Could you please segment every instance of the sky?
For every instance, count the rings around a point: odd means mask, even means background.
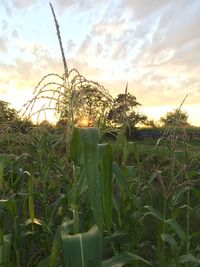
[[[94,80],[102,84],[114,98],[118,93],[123,93],[127,82],[129,92],[136,96],[138,102],[142,104],[140,110],[151,118],[157,120],[167,112],[179,107],[184,98],[188,95],[182,109],[188,113],[190,124],[200,126],[200,13],[200,0],[76,0],[52,0],[55,11],[60,27],[65,54],[69,69],[76,68],[88,79]],[[33,89],[44,75],[51,73],[63,74],[63,65],[53,19],[48,0],[0,0],[0,99],[10,102],[14,108],[19,109],[27,101],[32,98]]]

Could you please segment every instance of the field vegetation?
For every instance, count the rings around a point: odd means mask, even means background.
[[[1,131],[0,136],[0,266],[5,267],[49,267],[118,267],[122,266],[185,267],[200,267],[200,232],[199,228],[200,216],[200,141],[190,139],[189,132],[198,132],[198,128],[190,127],[187,123],[187,115],[179,108],[162,119],[163,127],[155,128],[155,124],[146,117],[138,112],[136,108],[139,104],[134,96],[129,93],[127,85],[124,93],[113,99],[103,86],[93,81],[89,81],[75,69],[69,70],[65,58],[58,23],[52,6],[51,6],[63,60],[64,72],[63,76],[54,73],[44,76],[35,88],[33,99],[24,105],[24,111],[21,117],[6,102],[0,102]],[[35,113],[39,114],[53,108],[59,117],[57,125],[52,125],[46,121],[34,125],[30,119]],[[148,131],[162,133],[155,138],[141,138],[136,134],[147,129],[136,128],[139,122],[145,123],[149,126]],[[40,110],[34,111],[35,102],[45,98],[48,102]],[[80,127],[80,116],[86,118],[85,127]]]

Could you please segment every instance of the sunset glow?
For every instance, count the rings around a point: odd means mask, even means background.
[[[76,68],[87,78],[98,82],[105,86],[113,96],[123,92],[127,81],[129,92],[136,96],[138,102],[142,104],[141,110],[153,119],[157,120],[167,112],[179,107],[184,97],[189,94],[183,106],[183,110],[189,114],[189,122],[194,125],[200,126],[199,116],[200,112],[200,33],[199,29],[200,21],[200,0],[154,0],[150,1],[144,0],[103,0],[99,1],[81,0],[73,1],[51,0],[59,21],[63,44],[69,69]],[[48,1],[0,0],[0,99],[11,103],[14,108],[20,109],[24,103],[32,97],[33,89],[44,75],[51,73],[63,74],[62,60],[53,19]],[[54,120],[52,113],[47,112],[46,117],[52,121]],[[88,121],[83,122],[88,125]]]
[[[82,118],[78,123],[79,126],[82,127],[88,127],[89,123],[89,120],[86,118]]]

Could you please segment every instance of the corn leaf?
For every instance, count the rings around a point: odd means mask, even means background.
[[[173,236],[165,233],[163,233],[162,235],[161,233],[161,238],[162,240],[170,245],[173,255],[174,254],[176,253],[178,248],[177,243]]]
[[[167,222],[165,223],[169,224],[174,231],[182,240],[186,242],[187,241],[187,237],[181,226],[179,225],[175,219],[171,218],[165,221]]]
[[[0,245],[0,265],[3,266],[7,266],[7,263],[9,263],[10,256],[11,240],[11,234],[6,234],[8,235],[3,235],[2,241]]]
[[[182,187],[184,188],[179,189],[174,195],[172,199],[172,202],[173,206],[176,206],[181,202],[182,198],[183,196],[184,198],[184,193],[186,192],[191,188],[187,187]]]
[[[111,228],[112,220],[112,177],[113,175],[112,170],[113,158],[114,158],[113,154],[113,150],[110,144],[102,144],[98,146],[98,150],[100,155],[100,162],[101,172],[103,183],[103,211],[105,215],[106,222],[109,229]]]
[[[16,200],[12,199],[1,199],[0,202],[0,206],[2,206],[9,211],[9,212],[13,217],[17,216],[17,209]]]
[[[200,220],[200,204],[197,205],[191,209],[191,213],[190,213],[192,217],[196,219],[196,220]]]
[[[70,158],[74,163],[74,164],[78,165],[79,163],[81,152],[81,142],[79,134],[79,132],[78,128],[74,128],[71,141],[70,144]]]
[[[34,224],[35,208],[34,204],[33,191],[33,187],[32,182],[30,179],[29,186],[29,195],[28,199],[29,211],[30,217],[32,224],[32,229],[34,232]]]
[[[60,196],[56,201],[52,209],[48,224],[49,225],[50,225],[54,222],[53,221],[57,214],[64,198],[66,197],[64,196],[66,195],[62,194]]]
[[[38,267],[49,267],[50,261],[50,256],[47,257],[39,262],[37,266]]]
[[[53,242],[51,253],[50,260],[50,267],[55,267],[59,266],[58,262],[60,250],[61,248],[61,228],[59,227],[56,232]]]
[[[198,259],[191,254],[188,254],[180,256],[179,261],[181,264],[187,263],[190,262],[197,264],[200,264],[200,259]]]
[[[124,266],[129,263],[133,262],[138,261],[146,265],[151,266],[151,264],[147,261],[141,257],[137,255],[128,252],[124,252],[115,256],[108,260],[104,261],[103,260],[102,267],[120,267]]]
[[[136,147],[134,142],[127,142],[123,152],[122,158],[122,162],[125,164],[127,161],[129,156],[135,156],[136,151]]]
[[[146,215],[151,215],[158,219],[158,220],[163,221],[163,216],[159,211],[154,208],[155,207],[149,206],[148,205],[144,207],[150,211],[145,214]]]
[[[124,175],[118,164],[115,162],[113,162],[113,171],[119,184],[121,189],[127,193],[129,195],[131,195],[130,187],[129,186],[125,176]]]
[[[63,251],[64,262],[65,266],[70,267],[101,267],[101,253],[102,255],[101,246],[102,248],[101,240],[101,236],[99,230],[97,226],[94,226],[87,232],[74,235],[70,235],[63,231],[62,230],[61,235]]]
[[[102,180],[101,182],[98,166],[98,152],[97,148],[98,144],[98,130],[95,128],[78,128],[81,142],[81,146],[82,156],[84,162],[84,166],[85,176],[88,188],[89,197],[91,204],[94,217],[95,221],[101,231],[102,229],[103,220],[102,209]]]

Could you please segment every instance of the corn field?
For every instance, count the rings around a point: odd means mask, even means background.
[[[200,158],[199,145],[192,145],[187,142],[185,129],[165,129],[168,138],[159,138],[154,145],[133,140],[127,140],[123,130],[114,132],[115,138],[111,140],[105,139],[105,133],[110,130],[106,128],[103,115],[98,122],[97,126],[92,128],[82,128],[76,127],[75,120],[76,109],[81,105],[81,87],[92,83],[112,103],[112,98],[100,84],[86,79],[75,69],[69,70],[66,62],[58,23],[52,5],[51,9],[56,27],[64,68],[64,75],[54,73],[44,76],[35,88],[34,97],[24,105],[24,114],[29,117],[52,108],[60,115],[64,111],[67,118],[67,124],[62,128],[43,126],[32,127],[26,134],[7,126],[1,129],[0,136],[0,241],[0,267],[118,267],[122,266],[185,267],[200,267]],[[42,99],[47,99],[47,105],[42,107],[37,112],[33,111],[35,103]]]

